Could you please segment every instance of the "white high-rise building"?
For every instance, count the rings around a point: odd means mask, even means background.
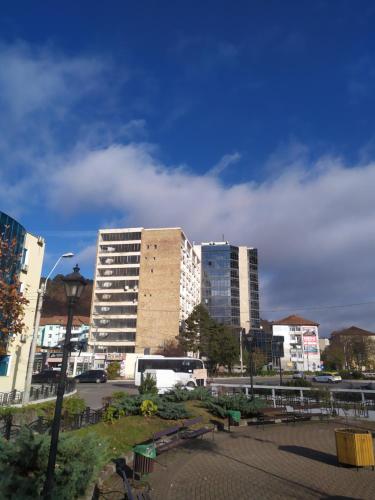
[[[162,348],[165,343],[178,337],[180,324],[200,301],[200,262],[192,246],[180,228],[158,228],[154,229],[132,228],[124,229],[101,229],[98,235],[95,275],[91,315],[89,345],[91,350],[116,355],[120,358],[124,353],[152,353]]]

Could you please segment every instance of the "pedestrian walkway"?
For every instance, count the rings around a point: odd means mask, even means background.
[[[229,433],[217,433],[214,441],[208,438],[191,441],[158,457],[154,473],[149,476],[150,492],[152,500],[174,500],[283,499],[364,499],[373,500],[375,489],[375,473],[369,469],[355,469],[339,467],[336,462],[334,430],[342,424],[308,423],[285,425],[271,425],[264,427],[240,427]]]

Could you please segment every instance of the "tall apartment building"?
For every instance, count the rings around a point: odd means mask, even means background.
[[[166,341],[174,339],[178,336],[181,321],[185,319],[200,301],[200,262],[192,246],[180,228],[159,228],[155,229],[133,228],[100,230],[98,235],[96,265],[90,326],[89,347],[96,352],[117,353],[132,353],[151,354],[163,347]]]
[[[243,246],[235,246],[226,241],[218,242],[203,243],[194,247],[201,261],[202,280],[201,285],[201,296],[202,302],[207,308],[211,316],[219,322],[232,326],[237,330],[241,328],[254,331],[260,331],[258,270],[258,260],[257,249]]]
[[[21,335],[9,336],[5,342],[1,338],[0,352],[0,392],[9,392],[13,390],[24,391],[31,341],[33,336],[37,298],[41,275],[45,247],[45,243],[43,238],[30,234],[19,222],[4,213],[0,212],[0,234],[3,239],[16,242],[15,252],[16,258],[16,266],[15,273],[19,276],[20,290],[29,302],[24,308],[24,327]],[[9,281],[13,279],[12,275],[9,275]]]

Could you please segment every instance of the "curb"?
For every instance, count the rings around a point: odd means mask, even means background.
[[[84,496],[80,497],[80,500],[91,500],[95,498],[95,492],[96,488],[100,489],[104,482],[111,476],[116,473],[116,463],[111,462],[106,464],[100,472],[94,482],[89,486],[87,491]],[[128,452],[128,453],[116,458],[123,458],[127,465],[132,465],[133,461],[133,451]]]

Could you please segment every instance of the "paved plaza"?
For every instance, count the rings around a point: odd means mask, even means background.
[[[210,436],[188,442],[159,456],[154,471],[147,480],[151,488],[150,494],[152,500],[287,499],[364,499],[373,500],[375,496],[375,473],[370,469],[360,469],[339,467],[336,462],[334,430],[343,424],[323,423],[304,423],[300,424],[269,425],[264,427],[238,427],[230,433],[216,433],[213,441]]]

